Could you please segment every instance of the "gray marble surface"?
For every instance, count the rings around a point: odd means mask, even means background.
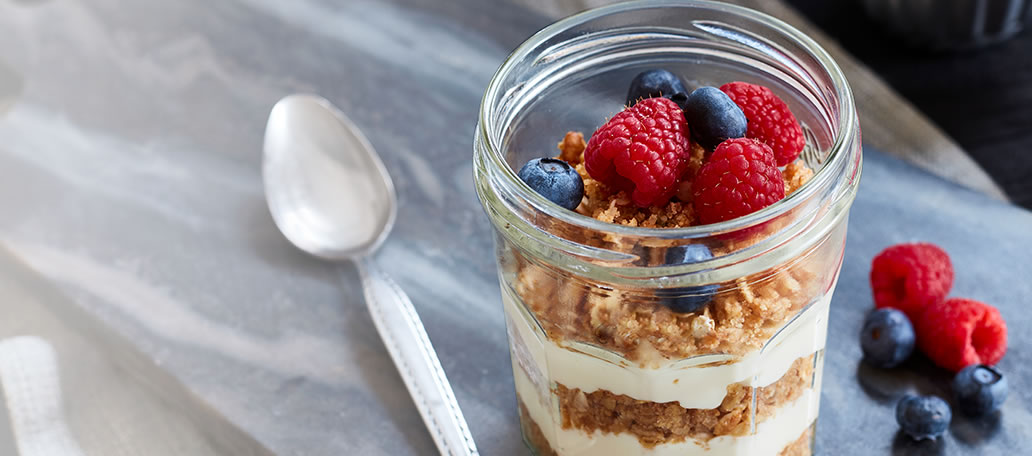
[[[434,447],[366,314],[354,268],[323,263],[294,250],[275,230],[261,194],[260,147],[267,112],[280,96],[299,91],[316,92],[333,101],[364,129],[395,178],[401,200],[397,227],[377,258],[409,294],[424,320],[485,455],[523,455],[515,419],[511,375],[487,221],[482,215],[471,184],[471,139],[479,97],[490,75],[511,48],[552,19],[506,2],[222,0],[136,1],[0,0],[0,208],[0,241],[60,287],[88,312],[119,332],[221,414],[275,452],[287,455],[432,455]],[[913,177],[900,163],[872,155],[857,210],[876,215],[889,206],[898,212],[900,226],[958,201],[988,208],[1020,250],[1020,227],[1032,223],[1026,213],[986,201],[929,177]],[[917,236],[971,235],[965,226],[912,231],[854,216],[847,259],[833,321],[852,332],[857,312],[869,305],[861,274],[870,256],[886,243]],[[838,411],[859,399],[855,344],[847,337],[830,345],[820,446],[848,450],[857,421]],[[965,295],[1003,301],[1011,298],[1009,282],[987,290],[993,276],[974,256],[980,236],[943,238],[954,251],[970,253]],[[1009,401],[998,442],[1028,441],[1030,397],[1023,390]],[[871,406],[871,445],[891,450],[891,412]],[[925,195],[914,207],[893,206],[888,192],[897,188]],[[1014,369],[1030,360],[1014,349],[1004,365]],[[1008,270],[1030,272],[1023,257],[1010,255]],[[1009,303],[1005,315],[1018,321],[1021,302]],[[948,441],[948,454],[963,454],[969,447]],[[1029,347],[1028,336],[1014,330],[1016,342]],[[880,188],[879,180],[904,186]]]
[[[818,453],[828,455],[856,455],[889,454],[896,456],[952,455],[1008,456],[1028,453],[1027,443],[1032,442],[1032,349],[1032,317],[1027,309],[1032,290],[1032,229],[1032,213],[946,182],[868,147],[865,151],[863,176],[858,196],[851,211],[844,264],[831,307],[820,418],[818,424]],[[869,282],[870,262],[886,245],[917,241],[934,242],[950,253],[957,277],[950,295],[980,300],[996,306],[1008,324],[1009,350],[997,367],[1008,377],[1011,394],[999,413],[982,420],[955,415],[948,434],[937,441],[918,444],[897,433],[893,405],[905,393],[933,394],[949,399],[951,374],[934,366],[922,356],[915,356],[903,366],[892,370],[873,369],[860,362],[859,334],[864,316],[873,306]]]
[[[268,456],[272,454],[254,439],[199,399],[167,371],[157,366],[147,354],[142,353],[58,289],[55,284],[31,269],[0,247],[0,341],[0,456],[121,456],[136,455],[159,456],[218,456],[223,455]]]
[[[517,454],[520,444],[513,422],[511,376],[486,218],[482,214],[471,184],[471,138],[480,93],[505,54],[550,19],[503,5],[414,1],[407,5],[368,1],[92,1],[0,0],[0,69],[8,83],[0,96],[8,110],[0,120],[0,240],[69,293],[76,301],[130,340],[233,422],[279,454],[431,454],[433,445],[366,313],[354,268],[323,263],[297,251],[276,231],[262,197],[260,152],[265,120],[274,101],[294,91],[318,92],[347,112],[381,152],[401,195],[397,227],[378,255],[381,263],[412,297],[455,385],[459,400],[487,454]],[[495,31],[500,17],[515,18]],[[461,8],[467,23],[453,21]]]

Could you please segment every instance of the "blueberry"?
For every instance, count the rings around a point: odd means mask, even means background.
[[[889,368],[897,366],[907,360],[913,352],[915,341],[915,335],[913,327],[908,318],[901,311],[890,308],[882,308],[871,312],[866,318],[860,336],[861,347],[864,354],[864,360],[870,365],[881,368]]]
[[[658,294],[663,298],[662,303],[676,312],[688,313],[697,311],[709,303],[720,286],[714,284],[670,289],[664,289]],[[686,245],[673,247],[668,249],[665,256],[665,263],[669,265],[690,264],[704,261],[714,258],[709,248],[701,244],[690,244]]]
[[[638,101],[642,99],[664,96],[672,96],[678,93],[686,93],[687,91],[683,83],[679,77],[669,71],[660,69],[653,69],[638,74],[632,81],[629,88],[626,101],[626,106],[632,106]]]
[[[946,430],[952,418],[952,413],[947,402],[937,396],[920,396],[908,394],[899,401],[896,408],[896,418],[903,431],[911,437],[917,440],[934,439],[942,435]]]
[[[1005,400],[1008,393],[1008,383],[1006,378],[997,370],[991,367],[983,365],[971,365],[960,371],[953,380],[953,393],[959,409],[964,413],[973,416],[985,415],[998,409]]]
[[[673,101],[681,108],[682,112],[685,111],[687,100],[689,95],[684,92],[676,92],[673,94],[666,97]]]
[[[730,138],[738,138],[746,136],[747,120],[741,108],[722,91],[717,88],[709,86],[704,86],[693,91],[687,98],[684,109],[690,132],[695,141],[707,149],[712,150],[722,142]]]
[[[576,170],[563,160],[552,158],[538,158],[528,162],[518,171],[518,176],[532,188],[547,199],[569,210],[574,210],[581,202],[584,192],[583,180]]]

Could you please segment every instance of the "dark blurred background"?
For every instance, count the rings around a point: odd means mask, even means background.
[[[876,21],[869,15],[860,1],[786,0],[793,6],[860,60],[867,65],[961,145],[996,181],[1016,204],[1032,209],[1032,35],[1027,27],[1009,40],[980,47],[957,50],[929,49],[925,46],[903,45],[905,40],[882,21]],[[1027,25],[1029,1],[1022,1],[1020,15]],[[910,2],[932,4],[946,10],[950,1],[943,0],[938,2]],[[1007,0],[989,0],[986,4],[1006,5]]]

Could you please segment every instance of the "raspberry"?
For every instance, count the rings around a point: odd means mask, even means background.
[[[799,156],[805,145],[805,138],[800,124],[784,102],[768,88],[743,82],[731,82],[719,87],[743,110],[748,122],[746,137],[759,140],[771,147],[777,160],[777,166],[785,166],[792,162]]]
[[[586,169],[592,178],[612,187],[630,192],[632,201],[640,207],[665,205],[677,190],[678,184],[688,165],[689,131],[682,111],[675,102],[665,98],[649,98],[641,101],[617,114],[596,131],[589,140],[584,154]]]
[[[994,365],[1004,356],[1007,346],[1007,331],[1005,322],[996,308],[978,301],[959,298],[953,298],[928,307],[917,322],[916,329],[919,347],[931,360],[941,367],[955,372],[974,364]]]
[[[732,219],[757,211],[782,199],[785,195],[784,179],[775,164],[773,153],[767,145],[752,139],[744,138],[728,139],[718,145],[708,161],[698,172],[693,185],[695,192],[693,204],[701,224],[715,223]]]
[[[885,249],[873,260],[870,278],[875,304],[879,308],[890,307],[903,311],[914,322],[925,308],[945,299],[951,289],[954,278],[954,271],[948,254],[936,245],[928,243],[897,244]]]

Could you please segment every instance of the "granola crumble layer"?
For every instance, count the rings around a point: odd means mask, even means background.
[[[522,399],[523,398],[517,397],[518,405],[520,413],[520,418],[523,428],[523,435],[535,456],[560,456],[552,447],[539,426],[531,417]],[[778,456],[812,456],[812,442],[814,427],[810,426],[794,441],[788,445],[778,453]]]
[[[786,268],[755,283],[744,278],[725,288],[699,313],[676,313],[645,292],[636,292],[601,287],[517,256],[517,275],[514,286],[523,303],[531,310],[549,338],[554,341],[578,340],[611,350],[644,366],[659,364],[664,360],[681,359],[704,354],[721,353],[741,356],[761,348],[777,330],[818,296],[820,282],[811,268],[804,265]]]
[[[517,394],[517,399],[520,415],[520,421],[524,438],[531,447],[536,456],[560,456],[553,449],[541,429],[538,423],[531,417],[522,397]]]
[[[813,453],[813,440],[814,426],[811,426],[804,431],[802,435],[783,449],[778,456],[811,456]]]
[[[714,409],[685,409],[676,402],[660,403],[638,400],[625,395],[619,395],[603,390],[587,393],[558,384],[554,392],[558,396],[563,429],[577,428],[590,434],[596,431],[615,434],[626,433],[634,435],[644,447],[653,447],[660,444],[681,442],[690,439],[704,442],[719,436],[742,436],[748,434],[753,426],[771,417],[783,406],[801,397],[804,391],[811,387],[814,371],[813,354],[796,360],[788,372],[776,382],[765,387],[755,388],[742,384],[735,384],[727,386],[727,394],[719,407]]]

